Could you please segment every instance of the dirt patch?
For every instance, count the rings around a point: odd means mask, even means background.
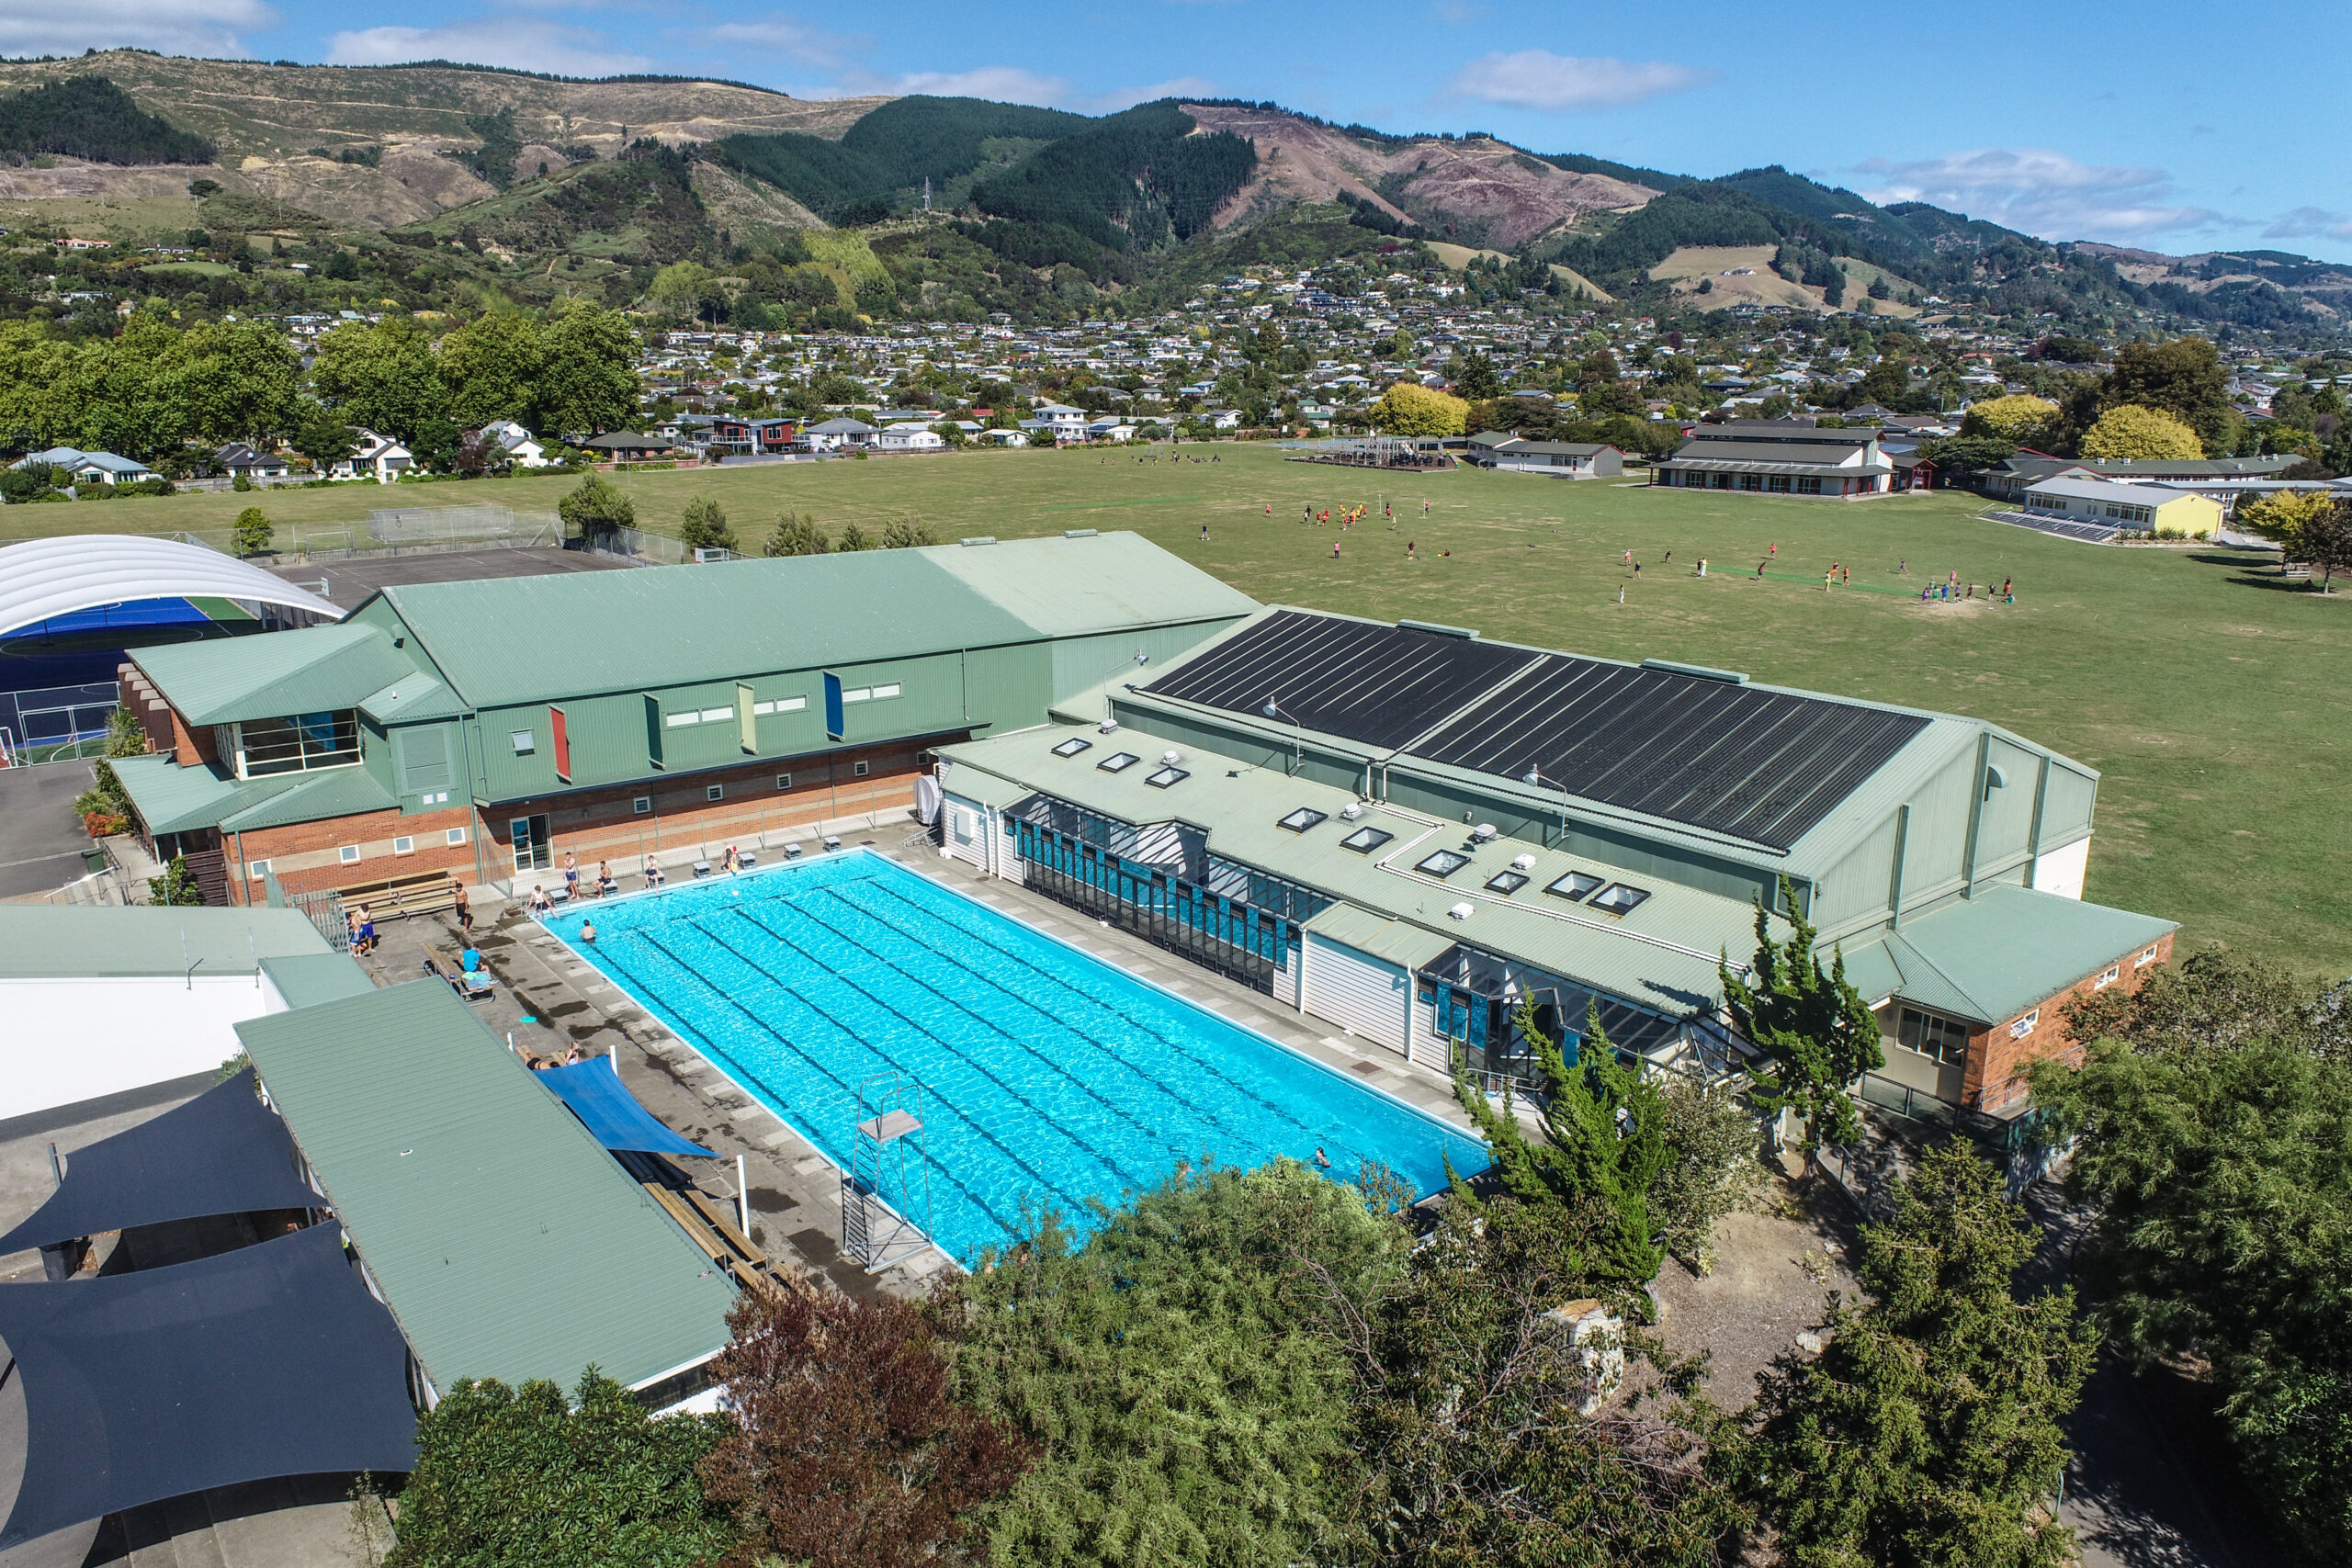
[[[1736,1214],[1718,1226],[1713,1270],[1702,1279],[1679,1263],[1669,1261],[1656,1283],[1660,1331],[1670,1349],[1681,1356],[1706,1350],[1712,1358],[1704,1389],[1716,1403],[1736,1410],[1754,1397],[1756,1375],[1775,1357],[1793,1346],[1797,1335],[1821,1323],[1830,1291],[1855,1292],[1849,1263],[1854,1245],[1853,1213],[1846,1200],[1825,1182],[1802,1183],[1777,1179],[1762,1191],[1758,1211]]]

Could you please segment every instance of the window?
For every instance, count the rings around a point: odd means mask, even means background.
[[[872,689],[872,694],[875,700],[883,700],[899,697],[902,689],[899,683],[878,684]]]
[[[637,796],[632,799],[632,814],[641,815],[650,814],[652,808],[652,800],[650,796]]]
[[[394,839],[392,848],[394,855],[406,855],[413,852],[415,846],[413,836],[401,836]]]
[[[1280,818],[1278,823],[1280,827],[1296,833],[1303,833],[1327,819],[1327,814],[1309,808],[1302,807]]]
[[[2120,963],[2111,965],[2096,978],[2093,989],[2099,989],[2119,981],[2120,974]]]
[[[780,791],[788,791],[792,786],[793,775],[789,773],[783,773],[775,775],[775,787]]]
[[[1556,879],[1544,890],[1548,894],[1574,901],[1581,901],[1604,884],[1604,878],[1586,873],[1572,871]]]
[[[510,742],[514,754],[517,756],[527,756],[535,753],[535,731],[527,729],[510,732]]]
[[[1620,883],[1614,884],[1591,898],[1588,907],[1608,913],[1621,915],[1629,912],[1650,897],[1649,891]]]
[[[2009,1030],[2012,1039],[2021,1039],[2033,1032],[2039,1022],[2039,1009],[2037,1008],[2011,1023]]]
[[[1375,828],[1367,827],[1357,829],[1341,840],[1341,847],[1362,853],[1368,854],[1392,840],[1394,834]]]
[[[764,716],[804,710],[807,705],[806,696],[790,697],[755,703],[753,708],[754,716]]]
[[[870,770],[870,763],[865,761],[857,761],[852,764],[853,778],[863,778],[868,776]]]
[[[674,728],[692,726],[700,722],[701,715],[697,710],[687,710],[669,713],[665,716],[665,728]]]
[[[2136,970],[2156,961],[2159,949],[2157,945],[2152,945],[2140,953],[2133,963]]]
[[[706,796],[707,801],[715,802],[722,800],[724,793],[723,785],[715,784],[707,786]]]
[[[732,707],[703,708],[699,713],[699,721],[703,723],[712,723],[724,722],[735,716],[735,711]]]
[[[1122,751],[1103,760],[1096,764],[1098,770],[1115,773],[1134,765],[1141,760],[1135,754]]]
[[[1511,870],[1505,870],[1496,874],[1484,885],[1487,889],[1507,896],[1513,894],[1525,886],[1530,879],[1523,874]]]
[[[230,727],[242,778],[254,778],[353,764],[361,761],[356,710],[336,710],[245,722]]]
[[[1758,491],[1762,486],[1762,476],[1755,473],[1744,473],[1739,476],[1739,489],[1744,491]]]
[[[1821,493],[1821,481],[1818,476],[1799,476],[1796,480],[1796,494],[1817,495]]]
[[[844,688],[842,694],[842,700],[844,704],[866,702],[872,699],[874,693],[871,687]]]
[[[1962,1023],[1906,1007],[1901,1010],[1896,1041],[1902,1047],[1946,1066],[1961,1066],[1966,1061],[1969,1030]]]
[[[249,863],[248,871],[251,879],[259,880],[271,871],[271,862],[267,859],[261,859]]]
[[[1771,492],[1787,493],[1791,488],[1791,481],[1788,476],[1776,474],[1769,477],[1768,488]]]
[[[1085,739],[1071,738],[1052,748],[1052,755],[1065,759],[1075,756],[1091,748],[1093,742]]]
[[[1189,770],[1173,767],[1163,767],[1148,775],[1144,781],[1148,786],[1164,790],[1190,776]]]
[[[1453,851],[1441,850],[1430,854],[1416,864],[1415,870],[1440,878],[1447,876],[1469,863],[1469,857]]]
[[[340,863],[344,864],[357,864],[361,859],[361,851],[357,845],[346,845],[339,848],[338,852]]]
[[[451,847],[461,846],[469,841],[469,829],[464,827],[454,827],[445,830],[445,845]]]

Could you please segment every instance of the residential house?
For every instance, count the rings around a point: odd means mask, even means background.
[[[1136,434],[1136,426],[1117,417],[1104,416],[1089,422],[1085,429],[1085,437],[1089,440],[1105,440],[1116,443],[1126,443]]]
[[[1080,442],[1085,439],[1087,423],[1091,417],[1087,411],[1071,406],[1057,403],[1046,403],[1033,410],[1033,417],[1049,429],[1057,441]]]
[[[380,484],[390,484],[415,467],[412,452],[399,442],[363,428],[356,433],[357,441],[351,454],[326,466],[322,477],[331,479],[371,479]]]
[[[1575,479],[1620,477],[1623,470],[1623,453],[1611,445],[1537,441],[1513,436],[1499,440],[1488,439],[1493,433],[1483,433],[1472,442],[1472,461],[1489,469],[1542,474],[1550,477]]]
[[[717,417],[710,422],[707,441],[707,450],[732,455],[757,456],[782,454],[791,449],[799,434],[799,421],[783,416],[757,417],[729,415]]]
[[[917,423],[901,423],[880,430],[876,441],[876,449],[887,454],[936,452],[945,449],[945,441],[927,424]]]
[[[673,444],[662,437],[632,432],[616,432],[596,436],[582,443],[583,448],[599,456],[617,461],[637,461],[669,456],[674,449]]]
[[[879,433],[876,427],[856,419],[844,416],[828,420],[808,427],[799,439],[808,451],[817,452],[860,449],[871,446]]]
[[[216,464],[233,477],[243,477],[250,481],[264,482],[287,479],[291,475],[291,463],[284,457],[264,453],[246,443],[232,443],[219,448],[215,456]]]
[[[42,465],[67,469],[74,482],[114,484],[154,479],[153,471],[142,464],[105,451],[88,452],[62,446],[32,454],[9,466],[18,469]]]
[[[501,460],[515,468],[535,468],[550,466],[544,448],[528,430],[512,421],[500,420],[484,426],[481,433],[495,441],[502,455]]]

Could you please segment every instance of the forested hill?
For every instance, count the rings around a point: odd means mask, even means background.
[[[140,108],[128,94],[103,76],[82,75],[0,96],[0,158],[17,165],[35,154],[61,155],[111,164],[207,164],[216,153],[210,141]]]

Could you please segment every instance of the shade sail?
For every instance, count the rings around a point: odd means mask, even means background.
[[[323,1200],[299,1177],[288,1129],[280,1118],[259,1102],[249,1068],[170,1111],[70,1154],[65,1180],[34,1213],[0,1238],[0,1255],[131,1226],[217,1214],[323,1206]]]
[[[684,1138],[657,1120],[639,1103],[621,1082],[612,1057],[608,1055],[540,1072],[535,1076],[563,1100],[606,1149],[711,1157],[714,1152]]]
[[[23,1382],[28,1420],[27,1465],[14,1507],[0,1533],[0,1550],[125,1508],[208,1488],[277,1476],[332,1472],[402,1472],[413,1467],[415,1415],[407,1392],[405,1341],[343,1254],[338,1226],[323,1224],[249,1247],[172,1267],[74,1282],[0,1285],[0,1334]]]

